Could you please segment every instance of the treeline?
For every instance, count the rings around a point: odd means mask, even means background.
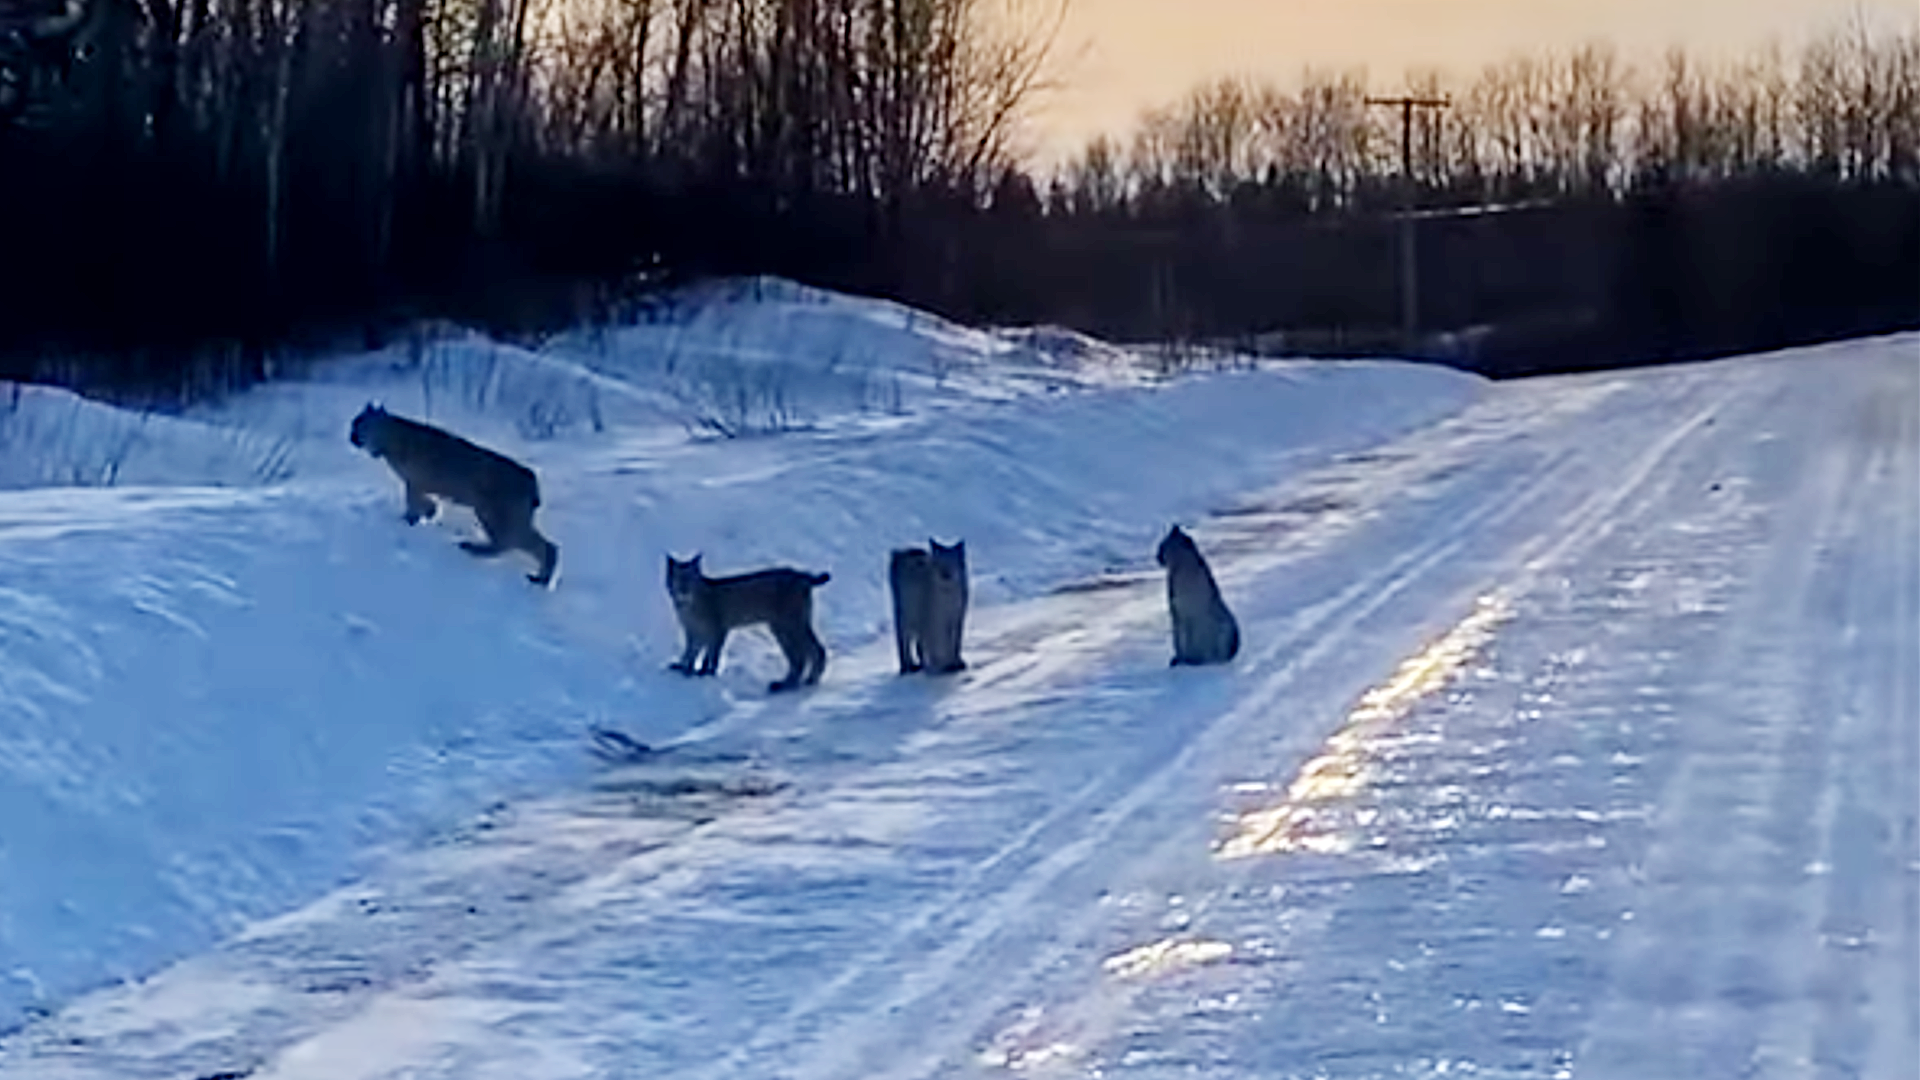
[[[1372,101],[1363,74],[1311,72],[1292,88],[1246,79],[1217,80],[1144,117],[1129,138],[1097,137],[1040,186],[1015,177],[995,193],[1001,226],[976,235],[973,306],[992,319],[1053,319],[1117,337],[1239,338],[1276,348],[1342,352],[1403,350],[1402,217],[1414,217],[1418,348],[1491,371],[1557,370],[1760,348],[1920,324],[1920,28],[1887,33],[1858,20],[1813,38],[1792,56],[1778,48],[1711,66],[1675,49],[1650,66],[1635,68],[1603,43],[1491,65],[1464,82],[1425,72]],[[1406,129],[1396,96],[1447,105],[1414,109]]]
[[[223,340],[257,346],[313,333],[440,313],[506,326],[570,319],[590,293],[582,283],[631,281],[635,274],[767,271],[885,286],[874,255],[916,197],[973,204],[988,180],[1010,167],[1013,124],[1040,74],[1044,38],[997,0],[0,0],[0,342],[17,370],[30,356],[60,350],[111,354],[124,372],[176,363],[178,349]]]
[[[1649,70],[1630,66],[1605,43],[1590,43],[1569,53],[1509,59],[1460,84],[1437,71],[1407,78],[1407,95],[1448,106],[1415,112],[1410,163],[1422,205],[1490,203],[1702,183],[1789,171],[1852,182],[1920,178],[1920,29],[1888,33],[1857,22],[1814,38],[1791,60],[1777,45],[1741,61],[1708,66],[1675,48]],[[1309,72],[1294,91],[1247,79],[1225,79],[1199,87],[1169,107],[1147,113],[1129,141],[1098,137],[1069,163],[1052,197],[1063,209],[1097,211],[1132,204],[1150,209],[1189,199],[1223,202],[1250,184],[1298,211],[1356,208],[1398,199],[1402,144],[1398,113],[1370,106],[1365,74]]]
[[[1311,73],[1294,86],[1220,80],[1144,117],[1130,137],[1095,139],[1052,174],[1035,174],[1016,152],[1020,123],[1046,81],[1050,0],[0,0],[0,358],[18,375],[50,356],[102,358],[78,378],[166,382],[189,356],[256,371],[274,348],[344,331],[373,336],[420,316],[453,317],[512,332],[616,314],[630,290],[712,273],[767,273],[905,300],[965,319],[1063,323],[1100,334],[1348,351],[1400,348],[1402,216],[1416,209],[1418,306],[1421,346],[1508,371],[1692,355],[1920,323],[1920,30],[1882,31],[1856,20],[1800,47],[1709,66],[1680,51],[1638,67],[1601,45],[1504,62],[1461,82],[1433,72],[1408,78],[1404,92],[1449,106],[1417,110],[1404,148],[1398,111],[1371,104],[1362,74]]]

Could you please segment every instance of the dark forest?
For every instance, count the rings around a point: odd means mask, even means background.
[[[1040,175],[1020,153],[1020,126],[1053,79],[1049,11],[953,0],[0,0],[0,361],[10,377],[177,393],[261,375],[276,356],[379,342],[427,319],[456,320],[522,339],[583,322],[631,318],[652,291],[709,275],[762,273],[909,302],[964,321],[1061,324],[1107,337],[1321,354],[1412,353],[1502,375],[1689,359],[1920,325],[1920,28],[1892,32],[1857,19],[1785,49],[1709,64],[1680,51],[1631,63],[1600,42],[1503,62],[1462,78],[1420,74],[1384,92],[1447,103],[1401,113],[1358,73],[1310,72],[1290,86],[1233,79],[1206,85]]]

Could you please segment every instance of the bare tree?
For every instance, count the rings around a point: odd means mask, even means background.
[[[1376,133],[1365,105],[1365,74],[1352,72],[1338,74],[1309,71],[1303,80],[1291,124],[1290,171],[1307,178],[1312,206],[1329,209],[1349,204],[1371,166]]]
[[[1121,206],[1128,193],[1121,167],[1121,153],[1115,142],[1104,133],[1093,138],[1067,165],[1065,179],[1069,192],[1069,204],[1075,210],[1088,213],[1108,212]]]

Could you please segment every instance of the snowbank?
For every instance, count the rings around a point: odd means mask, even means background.
[[[965,328],[899,304],[842,297],[775,278],[710,283],[668,294],[649,305],[637,326],[564,335],[537,352],[465,332],[439,333],[325,366],[306,382],[273,384],[191,415],[208,423],[335,449],[338,419],[375,397],[394,410],[455,425],[484,437],[525,442],[586,441],[613,435],[629,440],[649,432],[676,444],[692,437],[738,438],[857,425],[985,401],[1002,401],[1078,389],[1145,384],[1154,375],[1139,355],[1068,332],[988,331]],[[323,454],[300,456],[302,476],[325,467]]]
[[[174,485],[247,486],[289,479],[294,470],[289,442],[266,432],[238,430],[221,431],[162,415],[124,411],[54,387],[0,383],[0,490],[58,486],[99,487],[156,484]]]

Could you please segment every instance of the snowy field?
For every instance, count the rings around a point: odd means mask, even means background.
[[[35,387],[0,403],[0,1076],[30,1078],[406,1078],[1357,1077],[1914,1077],[1920,1035],[1920,336],[1886,338],[1681,368],[1493,384],[1437,368],[1389,363],[1283,364],[1157,378],[1149,361],[1063,332],[977,333],[899,308],[754,281],[711,292],[627,331],[526,351],[459,336],[355,359],[179,417],[136,417]],[[465,515],[407,530],[395,480],[345,443],[345,424],[370,396],[498,446],[539,470],[561,575],[552,593],[456,549]],[[702,550],[713,573],[781,562],[834,573],[816,599],[831,658],[821,687],[767,699],[779,656],[761,634],[735,635],[718,679],[687,682],[662,670],[679,643],[661,580],[664,553]],[[884,581],[888,548],[963,536],[975,577],[966,674],[941,681],[895,677]],[[1172,671],[1154,543],[1171,520],[1191,526],[1240,619],[1247,646],[1231,668]],[[598,730],[662,748],[636,760],[606,760]]]

